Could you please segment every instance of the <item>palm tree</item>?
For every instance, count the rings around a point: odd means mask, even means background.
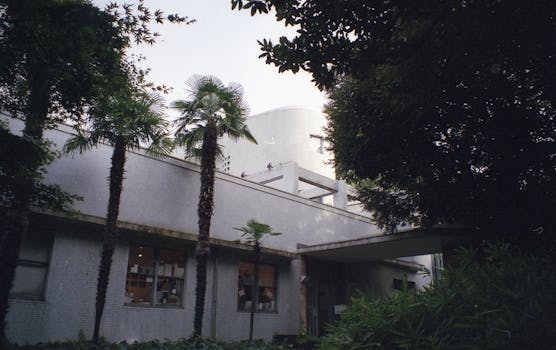
[[[106,222],[102,238],[103,245],[97,285],[97,289],[93,341],[98,342],[100,324],[105,303],[106,292],[111,268],[113,254],[118,237],[117,223],[125,168],[126,150],[135,150],[146,144],[150,144],[146,151],[152,156],[161,157],[170,153],[172,149],[172,142],[168,135],[168,124],[165,120],[163,102],[160,96],[139,91],[113,96],[102,99],[92,108],[90,121],[86,130],[78,129],[78,134],[67,142],[64,147],[66,152],[77,151],[81,153],[96,146],[102,141],[111,145],[113,149],[109,179],[109,197]]]
[[[250,327],[249,340],[251,343],[253,336],[253,329],[255,309],[258,302],[259,276],[259,269],[261,254],[261,240],[267,235],[276,236],[282,234],[277,232],[273,232],[271,227],[266,224],[258,222],[254,219],[250,219],[245,227],[233,228],[242,232],[241,236],[247,244],[253,246],[254,256],[254,266],[252,290],[251,294],[252,298],[250,314]]]
[[[217,142],[218,138],[226,135],[236,140],[243,137],[252,142],[257,143],[245,124],[247,107],[243,100],[243,94],[241,86],[237,85],[226,86],[217,78],[210,76],[194,76],[187,81],[189,95],[189,99],[176,101],[173,105],[180,113],[180,117],[176,121],[175,143],[185,147],[187,157],[201,158],[201,183],[198,206],[198,219],[199,233],[196,251],[196,292],[193,336],[201,336],[206,287],[207,259],[209,247],[210,225],[213,212],[213,205],[215,166],[217,156],[221,156],[222,152]]]

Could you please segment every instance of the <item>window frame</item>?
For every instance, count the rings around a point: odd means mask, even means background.
[[[40,230],[29,227],[26,233],[27,237],[22,237],[21,240],[15,267],[14,272],[14,279],[10,289],[8,298],[11,300],[27,301],[44,302],[46,299],[46,293],[51,263],[52,253],[54,242],[54,231],[47,229]],[[15,285],[17,269],[20,266],[44,268],[44,276],[41,285],[40,295],[35,296],[25,295],[13,295],[12,291]],[[46,253],[46,257],[45,262],[27,259],[20,259],[21,251],[25,242],[24,239],[34,239],[28,236],[42,235],[47,236]]]
[[[254,313],[278,314],[278,298],[279,292],[278,288],[279,272],[278,264],[272,263],[263,262],[259,262],[259,267],[263,265],[270,266],[274,269],[274,305],[274,310],[258,310],[257,306]],[[241,263],[248,264],[252,264],[254,269],[255,262],[251,260],[239,260],[237,267],[237,285],[236,292],[237,312],[241,312],[250,313],[251,309],[240,309],[239,292],[240,288],[239,281],[240,283],[239,268]],[[259,285],[259,290],[261,287]],[[260,268],[259,271],[260,274]]]
[[[185,308],[184,304],[186,284],[187,266],[187,252],[185,249],[181,250],[169,248],[162,246],[156,246],[138,243],[129,243],[128,248],[128,254],[124,292],[124,299],[125,297],[125,290],[127,286],[129,270],[129,260],[132,246],[139,247],[149,248],[154,250],[154,254],[153,276],[152,287],[150,300],[148,304],[142,304],[124,301],[124,306],[128,307],[174,309],[183,309]],[[184,258],[184,270],[183,277],[179,278],[171,278],[182,280],[182,287],[179,304],[165,304],[156,302],[159,276],[160,256],[160,250],[166,250],[181,253]]]
[[[414,281],[409,280],[406,278],[393,278],[393,290],[398,291],[403,291],[405,286],[405,288],[410,291],[416,291],[417,289],[416,282]]]

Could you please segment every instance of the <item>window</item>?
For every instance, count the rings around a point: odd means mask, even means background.
[[[258,302],[256,306],[256,311],[276,311],[276,266],[265,264],[259,264],[259,285],[258,290],[256,293]],[[243,311],[250,311],[252,306],[254,264],[250,262],[240,262],[239,266],[238,291],[238,310]]]
[[[323,154],[324,150],[324,137],[320,135],[310,134],[310,138],[311,148],[316,150],[318,153]]]
[[[182,301],[184,284],[185,268],[185,253],[178,251],[131,245],[129,251],[128,265],[125,296],[125,302],[127,305],[160,306],[182,306]]]
[[[407,281],[405,278],[404,280],[400,279],[394,279],[393,282],[393,288],[396,290],[403,290],[404,288],[404,284],[406,284],[407,291],[408,290],[415,290],[416,286],[415,282],[413,281]]]
[[[51,243],[52,239],[50,234],[42,232],[28,232],[23,235],[16,268],[14,281],[10,294],[10,298],[37,300],[44,300],[44,294],[50,256]]]
[[[442,255],[441,253],[437,253],[432,255],[432,265],[433,277],[433,281],[437,281],[441,279],[442,278],[443,268],[443,260]]]

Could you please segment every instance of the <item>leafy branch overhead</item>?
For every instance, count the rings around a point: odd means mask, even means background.
[[[319,1],[231,0],[232,8],[250,10],[252,14],[273,12],[277,19],[295,27],[298,32],[291,38],[280,38],[277,43],[264,39],[260,41],[262,57],[282,71],[310,71],[317,86],[329,93],[327,137],[335,158],[336,174],[357,187],[362,201],[381,227],[393,229],[404,223],[427,226],[443,223],[459,223],[478,228],[490,235],[515,235],[529,241],[528,233],[543,226],[545,239],[554,233],[556,205],[556,161],[554,144],[556,139],[556,26],[556,8],[552,1],[534,0],[525,2],[517,0],[449,1],[425,3],[400,0],[376,1],[325,0]]]
[[[175,13],[166,15],[162,10],[156,9],[153,13],[145,4],[145,0],[140,0],[135,4],[129,3],[119,4],[115,2],[110,3],[105,7],[105,11],[111,14],[120,32],[126,36],[128,40],[128,44],[132,41],[138,44],[144,43],[152,45],[156,42],[156,38],[161,35],[157,32],[152,30],[149,25],[153,21],[159,24],[163,24],[166,21],[173,23],[193,24],[196,20]]]

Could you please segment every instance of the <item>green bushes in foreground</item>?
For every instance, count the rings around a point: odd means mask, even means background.
[[[556,349],[556,279],[553,254],[527,255],[506,244],[495,244],[475,249],[459,250],[460,266],[446,271],[444,278],[421,293],[402,291],[385,300],[362,297],[354,299],[351,306],[343,313],[340,321],[330,326],[329,333],[321,342],[319,350],[427,349]]]
[[[191,338],[189,339],[182,339],[175,341],[160,341],[156,340],[145,342],[138,342],[130,344],[125,342],[115,343],[110,343],[102,341],[98,344],[82,339],[78,341],[55,342],[21,346],[13,345],[8,350],[280,350],[291,349],[287,344],[259,341],[254,341],[250,343],[246,341],[236,342],[222,342],[201,338]]]

